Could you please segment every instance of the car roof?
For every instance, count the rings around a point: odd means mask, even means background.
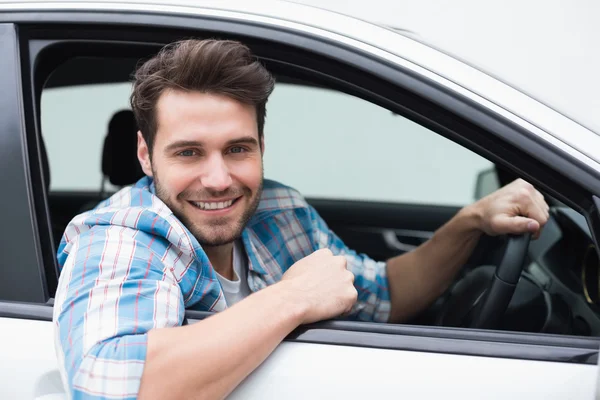
[[[600,66],[600,53],[594,51],[600,43],[600,28],[597,23],[597,17],[600,13],[600,1],[577,2],[534,0],[535,1],[509,0],[498,2],[488,2],[477,0],[456,0],[450,1],[428,0],[421,1],[407,0],[373,0],[367,1],[321,0],[292,0],[303,4],[314,5],[389,26],[402,28],[404,33],[410,32],[414,38],[444,51],[513,86],[600,134],[600,81],[597,77]]]
[[[49,11],[68,10],[111,11],[117,9],[159,13],[222,17],[281,27],[322,37],[360,49],[403,66],[446,86],[469,98],[483,99],[486,106],[507,117],[516,116],[546,140],[562,148],[566,145],[576,152],[578,158],[594,168],[600,170],[600,136],[590,129],[527,95],[522,91],[484,73],[480,70],[445,53],[416,40],[415,35],[409,32],[390,28],[338,13],[297,3],[280,1],[259,1],[255,2],[202,0],[97,0],[93,1],[79,0],[22,0],[18,2],[5,0],[0,0],[0,11],[21,10]]]

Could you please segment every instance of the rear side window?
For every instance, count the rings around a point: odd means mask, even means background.
[[[51,88],[46,89],[42,92],[41,105],[41,126],[48,154],[51,177],[50,191],[93,191],[100,189],[102,178],[101,162],[103,143],[108,131],[108,125],[114,115],[121,110],[129,109],[129,96],[131,92],[131,83],[118,83],[93,84]]]

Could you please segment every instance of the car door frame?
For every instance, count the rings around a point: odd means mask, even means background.
[[[11,301],[34,302],[45,302],[48,298],[48,275],[41,266],[43,257],[48,248],[42,242],[46,225],[40,222],[34,211],[34,203],[38,200],[37,205],[43,208],[45,201],[41,202],[32,187],[42,178],[35,173],[41,170],[38,164],[40,157],[33,152],[28,152],[29,149],[36,149],[35,136],[26,134],[27,130],[32,131],[32,126],[26,123],[24,103],[27,99],[22,89],[22,72],[20,66],[20,52],[17,26],[11,23],[0,23],[0,52],[3,56],[0,61],[0,88],[2,92],[0,99],[0,109],[3,113],[2,124],[3,129],[0,133],[0,169],[5,172],[0,175],[0,185],[3,189],[0,216],[4,226],[4,232],[1,236],[2,250],[0,254],[0,270],[2,274],[0,281],[0,298]]]
[[[201,16],[157,15],[150,13],[130,13],[122,15],[107,12],[77,11],[77,25],[71,26],[70,35],[83,32],[87,40],[98,40],[83,23],[111,25],[116,28],[112,35],[129,34],[127,40],[147,42],[158,36],[165,38],[183,33],[220,32],[225,36],[241,37],[260,41],[267,36],[273,45],[298,48],[307,54],[337,60],[368,74],[372,80],[369,93],[365,92],[365,78],[353,82],[364,86],[353,93],[402,114],[452,140],[518,173],[586,216],[596,238],[600,228],[594,197],[599,195],[599,174],[573,157],[566,156],[546,142],[539,140],[521,126],[498,115],[481,105],[423,77],[335,41],[327,42],[306,33],[246,21],[220,20]],[[437,327],[380,325],[360,322],[327,321],[297,328],[286,340],[307,343],[368,347],[463,355],[472,355],[595,365],[598,359],[599,338],[513,333]],[[74,19],[73,10],[53,13],[28,13],[0,14],[0,23],[25,23],[13,40],[19,40],[20,70],[31,75],[14,77],[26,94],[12,122],[21,127],[10,134],[15,141],[21,141],[22,159],[14,162],[27,176],[28,194],[13,195],[15,203],[28,201],[29,221],[39,227],[26,234],[38,258],[31,263],[39,268],[37,272],[43,276],[54,268],[54,261],[50,268],[47,255],[51,242],[42,168],[38,104],[32,99],[39,99],[33,78],[34,58],[28,56],[41,49],[29,47],[31,38],[25,24],[66,24]],[[49,305],[44,304],[50,297],[47,289],[39,289],[36,304],[0,303],[0,317],[50,320]],[[191,322],[204,318],[209,314],[189,311],[185,314]],[[23,186],[18,182],[11,182],[9,189]],[[19,99],[19,93],[15,87],[11,98]],[[153,26],[154,37],[144,26]],[[0,215],[7,216],[9,211],[3,208]],[[11,243],[18,245],[22,242],[14,239]],[[31,213],[33,203],[36,211]]]

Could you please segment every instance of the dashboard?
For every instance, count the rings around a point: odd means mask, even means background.
[[[567,207],[552,207],[550,218],[538,240],[532,241],[529,248],[530,261],[524,270],[523,277],[531,282],[541,290],[545,307],[545,318],[539,330],[543,332],[588,336],[600,336],[600,260],[586,220],[582,215]]]

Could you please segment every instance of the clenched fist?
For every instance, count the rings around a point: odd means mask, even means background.
[[[353,285],[354,275],[346,269],[346,259],[342,256],[334,256],[329,249],[320,249],[292,265],[283,276],[280,284],[289,291],[304,304],[303,324],[336,317],[351,310],[357,299],[357,292]]]

